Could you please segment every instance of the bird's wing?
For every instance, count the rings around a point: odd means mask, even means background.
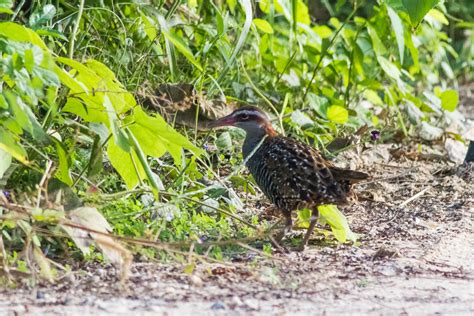
[[[263,158],[271,176],[273,182],[277,184],[281,195],[286,195],[290,197],[297,197],[303,201],[316,203],[323,201],[331,202],[340,198],[344,198],[345,194],[339,184],[335,179],[330,170],[332,164],[325,160],[317,150],[310,146],[290,138],[280,137],[276,137],[269,140],[268,146]]]

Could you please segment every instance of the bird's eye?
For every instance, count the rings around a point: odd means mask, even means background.
[[[241,120],[248,120],[249,119],[249,115],[247,114],[241,114],[240,117]]]

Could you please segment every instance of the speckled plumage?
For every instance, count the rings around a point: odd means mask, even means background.
[[[313,209],[313,217],[309,228],[302,244],[302,249],[305,246],[315,225],[317,216],[317,206],[324,204],[339,204],[347,202],[347,198],[351,193],[351,184],[369,178],[365,173],[337,168],[327,160],[314,148],[297,140],[279,135],[273,129],[266,115],[256,107],[246,106],[215,122],[213,126],[221,126],[228,125],[243,128],[246,132],[246,138],[243,145],[243,157],[247,160],[246,164],[257,184],[264,193],[277,207],[281,209],[286,219],[285,229],[276,237],[279,241],[291,228],[291,212],[303,208]]]
[[[290,138],[279,136],[272,136],[265,139],[262,144],[247,161],[247,167],[258,185],[269,199],[278,207],[285,211],[314,207],[316,205],[345,202],[350,189],[350,181],[343,179],[335,179],[330,170],[333,166],[320,155],[314,148]],[[244,150],[244,159],[251,153]]]

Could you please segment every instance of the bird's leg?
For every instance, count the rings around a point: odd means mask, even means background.
[[[285,236],[288,233],[292,230],[292,223],[291,212],[284,212],[285,222],[284,228],[272,238],[275,245],[274,246],[278,248],[281,248],[280,243],[281,241]]]
[[[316,207],[315,209],[313,209],[312,215],[310,219],[310,224],[300,245],[298,248],[299,251],[303,251],[307,245],[308,242],[310,237],[313,232],[319,216],[319,213]]]

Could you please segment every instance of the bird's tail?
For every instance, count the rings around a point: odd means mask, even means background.
[[[331,167],[330,170],[333,176],[336,180],[345,180],[349,181],[350,184],[354,184],[371,178],[369,174],[362,172],[345,169],[340,168],[336,167]]]

